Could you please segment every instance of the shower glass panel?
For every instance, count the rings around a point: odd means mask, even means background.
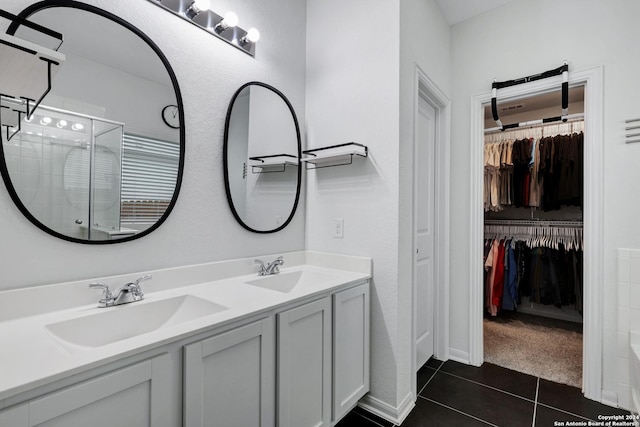
[[[93,235],[89,239],[99,237],[103,239],[108,238],[115,231],[120,231],[121,172],[121,168],[123,136],[123,126],[106,122],[94,121],[94,146],[92,160],[92,181],[90,202],[91,224],[90,231]]]
[[[47,227],[64,235],[80,239],[101,240],[121,237],[120,228],[120,204],[121,158],[123,131],[122,124],[49,107],[40,106],[29,121],[23,121],[21,130],[8,141],[3,136],[3,144],[7,169],[16,192],[31,215]]]

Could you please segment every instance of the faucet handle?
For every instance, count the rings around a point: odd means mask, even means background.
[[[143,276],[137,279],[136,278],[135,284],[138,285],[139,285],[140,282],[143,281],[152,279],[152,275],[150,274]]]
[[[108,285],[104,283],[100,283],[96,282],[94,283],[90,283],[89,286],[91,288],[103,289],[103,297],[107,298],[111,298],[112,297],[112,293]]]
[[[95,282],[96,283],[90,283],[89,286],[91,288],[103,289],[103,293],[99,301],[99,306],[104,307],[109,305],[113,300],[113,296],[112,292],[107,284]]]
[[[258,271],[258,275],[264,275],[266,271],[265,264],[262,260],[258,259],[256,259],[255,258],[254,263],[259,265]]]

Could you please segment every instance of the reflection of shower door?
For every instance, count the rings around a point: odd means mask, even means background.
[[[94,121],[94,140],[91,163],[91,181],[89,202],[90,228],[90,239],[102,239],[106,237],[100,234],[120,230],[121,169],[121,155],[123,135],[123,126],[114,126],[113,124]]]
[[[61,211],[58,228],[50,227],[63,234],[84,239],[89,239],[89,206],[88,202],[90,191],[90,160],[91,156],[90,149],[91,144],[87,140],[83,140],[80,145],[74,146],[70,144],[54,147],[60,151],[61,161],[52,163],[58,168],[62,167],[62,187],[64,191],[60,192],[58,197],[51,197],[51,206],[53,210],[59,204]],[[55,177],[55,170],[52,166],[52,173]]]

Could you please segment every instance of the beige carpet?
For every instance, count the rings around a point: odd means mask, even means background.
[[[517,313],[500,313],[498,317],[484,320],[484,360],[489,363],[532,375],[555,382],[566,384],[580,388],[582,384],[582,324],[561,321]]]

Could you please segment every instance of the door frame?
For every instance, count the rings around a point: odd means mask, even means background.
[[[602,368],[603,316],[602,299],[604,282],[603,277],[603,181],[604,177],[603,162],[603,70],[602,66],[569,73],[569,86],[585,85],[584,111],[585,119],[584,139],[585,143],[584,156],[584,261],[583,296],[583,391],[586,398],[602,401]],[[469,321],[469,363],[479,367],[484,362],[483,336],[483,261],[482,257],[484,233],[483,184],[484,106],[491,101],[492,93],[488,91],[471,98],[471,129],[469,141],[471,158],[470,173],[471,177],[470,234]],[[558,89],[561,85],[562,77],[555,77],[501,89],[500,98],[504,100],[514,100]]]
[[[412,264],[411,279],[412,287],[411,384],[414,401],[417,397],[416,352],[417,312],[416,260],[417,202],[416,175],[418,166],[416,153],[418,146],[418,112],[420,98],[425,99],[436,110],[435,151],[435,187],[434,196],[436,205],[434,211],[435,215],[434,220],[435,237],[434,242],[434,272],[435,282],[434,287],[435,305],[433,334],[434,340],[434,356],[440,360],[448,360],[449,356],[449,270],[450,260],[449,251],[450,243],[449,220],[450,180],[450,137],[451,103],[449,99],[417,64],[415,64],[414,75],[413,128],[412,140],[414,157],[412,176]]]

